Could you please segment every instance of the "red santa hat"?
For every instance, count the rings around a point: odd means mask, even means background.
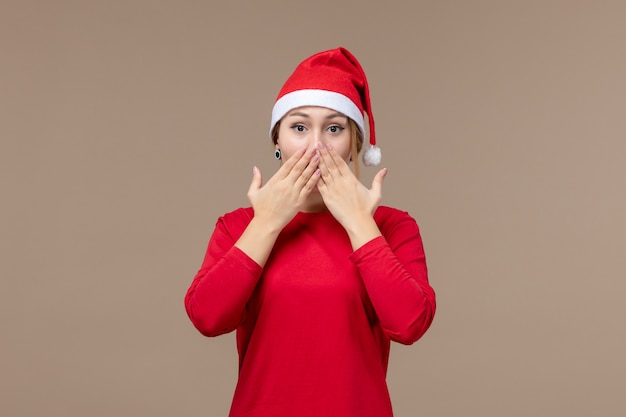
[[[363,154],[363,161],[365,165],[378,165],[381,160],[381,151],[376,145],[375,126],[371,108],[369,88],[366,76],[358,60],[345,48],[341,47],[331,50],[320,52],[306,59],[299,64],[283,86],[278,95],[272,111],[270,134],[280,119],[292,109],[303,106],[317,106],[326,107],[342,113],[356,122],[365,140],[367,136],[365,131],[364,112],[368,114],[370,147]]]

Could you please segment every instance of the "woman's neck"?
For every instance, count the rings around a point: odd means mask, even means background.
[[[327,207],[326,207],[321,195],[316,188],[308,197],[300,211],[305,212],[311,213],[327,211]]]

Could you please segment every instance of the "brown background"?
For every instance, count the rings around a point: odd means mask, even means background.
[[[226,416],[235,382],[237,365],[233,334],[209,340],[195,332],[184,313],[183,296],[200,263],[217,216],[244,204],[253,164],[259,164],[267,179],[276,168],[267,132],[271,107],[279,87],[300,60],[315,52],[343,45],[357,55],[368,73],[384,166],[391,169],[384,186],[384,203],[409,211],[420,222],[439,308],[431,331],[413,347],[393,346],[388,380],[397,416],[623,416],[626,411],[625,309],[626,273],[626,3],[621,1],[420,1],[366,3],[353,1],[280,2],[122,1],[2,1],[0,11],[1,263],[0,312],[0,415],[9,417],[54,416]],[[363,180],[368,184],[375,170],[366,169]]]

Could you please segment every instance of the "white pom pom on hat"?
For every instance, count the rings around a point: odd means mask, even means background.
[[[368,166],[373,166],[377,165],[381,162],[382,156],[380,148],[371,145],[363,154],[362,158],[365,165]]]
[[[326,107],[342,113],[356,122],[365,140],[367,136],[365,130],[364,113],[368,114],[369,134],[369,147],[363,154],[363,163],[368,166],[380,164],[381,158],[381,150],[376,145],[375,126],[371,106],[369,88],[365,73],[356,57],[343,47],[339,47],[334,49],[316,53],[300,63],[284,84],[278,95],[272,111],[270,131],[270,137],[274,128],[281,118],[294,108],[305,106],[317,106]]]

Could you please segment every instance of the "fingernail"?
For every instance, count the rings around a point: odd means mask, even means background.
[[[326,145],[326,146],[328,150],[332,150],[333,149],[331,145],[329,144]]]

